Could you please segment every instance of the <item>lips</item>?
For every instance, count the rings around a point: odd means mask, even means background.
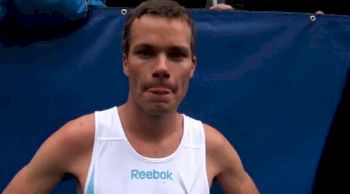
[[[157,95],[165,95],[171,93],[172,91],[171,89],[164,87],[150,87],[152,88],[148,88],[148,92],[150,92]]]

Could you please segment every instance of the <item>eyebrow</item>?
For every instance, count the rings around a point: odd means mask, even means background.
[[[172,46],[168,48],[169,51],[173,51],[180,52],[187,54],[190,54],[190,49],[187,48],[182,46]]]
[[[190,54],[190,48],[184,47],[186,46],[173,45],[171,46],[169,46],[165,48],[168,51],[178,51],[188,54]],[[136,45],[133,50],[152,49],[159,50],[159,48],[158,47],[148,43],[142,43],[137,45]]]
[[[150,44],[144,43],[141,44],[139,44],[134,47],[134,50],[147,49],[151,49],[155,47]]]

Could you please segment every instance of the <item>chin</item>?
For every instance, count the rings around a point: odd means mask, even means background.
[[[155,104],[157,105],[153,105],[150,107],[145,108],[144,111],[151,116],[161,116],[166,115],[175,111],[176,111],[176,109],[168,105],[160,104]]]

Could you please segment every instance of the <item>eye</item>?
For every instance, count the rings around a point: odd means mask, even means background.
[[[136,45],[133,50],[133,54],[137,57],[141,59],[148,59],[156,55],[156,51],[154,47],[152,45],[146,44],[139,44],[141,45]]]
[[[186,59],[188,55],[184,52],[179,50],[174,50],[169,52],[167,53],[169,54],[167,54],[170,59],[176,61],[181,61],[185,59],[185,57]]]
[[[143,59],[147,59],[152,57],[153,55],[154,57],[155,52],[153,50],[149,49],[139,49],[141,50],[137,50],[135,53],[137,56]]]

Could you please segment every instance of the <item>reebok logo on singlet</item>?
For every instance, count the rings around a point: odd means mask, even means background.
[[[172,172],[168,171],[170,170],[164,171],[158,171],[154,169],[150,171],[146,171],[133,169],[131,171],[131,179],[149,179],[159,180],[157,179],[166,180],[173,180],[172,177]]]

